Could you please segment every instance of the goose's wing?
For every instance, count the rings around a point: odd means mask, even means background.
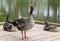
[[[19,18],[21,19],[17,19],[16,22],[17,23],[23,25],[21,24],[26,24],[27,23],[27,19],[25,18]]]
[[[27,22],[25,18],[20,18],[22,19],[19,19],[15,22],[18,24],[17,29],[20,30],[24,30]]]

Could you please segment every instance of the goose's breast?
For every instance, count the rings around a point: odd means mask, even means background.
[[[27,23],[26,27],[24,28],[27,30],[32,29],[32,28],[34,25],[35,24],[34,21],[33,22]]]

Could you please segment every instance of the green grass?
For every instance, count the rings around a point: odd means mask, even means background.
[[[0,12],[0,22],[4,21],[6,17],[5,16],[4,14]]]
[[[18,14],[13,14],[11,13],[9,17],[9,21],[16,20],[18,18]],[[34,20],[40,21],[44,21],[45,19],[46,21],[47,17],[43,17],[45,18],[42,20],[42,18],[38,15],[35,16],[33,15]],[[4,15],[4,14],[0,12],[0,22],[2,22],[6,20],[6,15]],[[47,20],[50,22],[56,23],[60,23],[60,21],[58,22],[59,21],[55,22],[52,17],[51,17]],[[29,15],[27,14],[22,14],[23,17],[27,17]]]
[[[6,15],[4,15],[4,14],[0,12],[0,22],[2,22],[6,20]],[[11,20],[13,20],[17,19],[17,14],[10,14],[9,18],[9,22]]]

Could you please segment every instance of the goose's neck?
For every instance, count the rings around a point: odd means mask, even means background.
[[[30,11],[28,18],[28,22],[29,21],[33,20],[32,11],[33,13],[33,7]]]
[[[6,23],[8,21],[9,17],[9,15],[6,15]]]
[[[33,23],[33,16],[31,15],[29,15],[27,21],[31,23],[32,21]]]
[[[27,20],[29,23],[33,22],[33,18],[32,14],[34,9],[32,3],[30,6],[30,12]]]

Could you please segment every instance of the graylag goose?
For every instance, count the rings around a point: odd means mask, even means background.
[[[44,25],[44,30],[47,31],[55,32],[56,26],[55,25],[51,25],[47,22],[49,21],[44,21],[45,27]]]
[[[15,27],[10,23],[8,21],[9,17],[9,13],[7,12],[5,12],[6,18],[6,20],[3,26],[4,31],[12,31],[10,32],[16,31],[16,29],[12,30],[12,27]]]
[[[32,14],[34,8],[33,7],[32,2],[30,5],[30,12],[27,18],[23,18],[17,19],[11,22],[8,22],[14,25],[15,26],[17,26],[17,28],[20,32],[21,31],[23,41],[24,39],[28,39],[28,37],[26,35],[26,31],[30,29],[34,26],[34,22]]]

